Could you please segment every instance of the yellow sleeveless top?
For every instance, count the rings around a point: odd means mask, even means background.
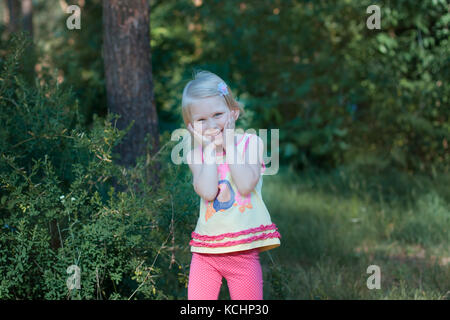
[[[219,191],[214,201],[208,201],[200,197],[200,214],[190,242],[191,252],[208,253],[225,253],[259,248],[260,252],[279,247],[281,236],[276,226],[271,220],[270,215],[263,201],[261,193],[265,165],[262,163],[260,179],[252,192],[244,197],[240,194],[232,179],[228,165],[225,161],[225,154],[216,154],[217,163]],[[244,154],[251,138],[256,138],[257,135],[245,133],[237,143],[237,152]]]

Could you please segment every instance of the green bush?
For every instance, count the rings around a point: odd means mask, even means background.
[[[448,84],[449,60],[448,4],[441,0],[409,1],[291,1],[206,1],[196,8],[191,1],[167,1],[158,2],[152,13],[152,44],[157,106],[163,106],[161,114],[179,114],[179,94],[195,68],[205,68],[222,76],[253,116],[246,124],[254,128],[280,129],[280,163],[288,163],[297,170],[316,166],[320,168],[335,168],[343,164],[352,164],[356,161],[369,170],[393,167],[409,172],[438,173],[449,170],[449,116],[450,88]],[[368,6],[377,4],[381,10],[381,30],[369,30],[366,25]]]
[[[188,240],[195,218],[197,199],[192,190],[187,169],[171,164],[168,146],[172,143],[167,134],[161,138],[162,151],[156,155],[139,158],[134,168],[124,168],[114,164],[112,150],[126,132],[115,129],[113,114],[103,120],[95,116],[92,130],[86,133],[81,126],[83,122],[71,92],[63,91],[51,76],[45,75],[33,86],[26,85],[16,70],[20,60],[27,49],[26,41],[14,38],[9,46],[10,51],[1,63],[0,86],[0,142],[0,299],[163,299],[184,298],[186,294],[187,265],[189,261]],[[77,265],[81,271],[81,288],[69,290],[66,282],[69,277],[67,267]],[[160,184],[155,186],[147,182],[148,173],[156,161],[161,163]]]
[[[287,163],[297,170],[314,166],[331,169],[351,164],[370,171],[392,167],[408,172],[438,175],[449,170],[449,115],[450,88],[448,84],[449,60],[448,4],[444,0],[400,1],[297,1],[204,1],[198,6],[191,0],[155,0],[151,2],[150,24],[155,103],[161,132],[174,130],[182,125],[180,102],[183,87],[192,77],[193,69],[202,68],[218,73],[225,80],[248,111],[246,116],[238,120],[237,127],[280,129],[280,163]],[[68,30],[65,25],[67,15],[50,2],[39,1],[33,14],[36,24],[36,45],[52,66],[57,68],[64,88],[72,86],[86,124],[90,124],[93,112],[104,117],[107,109],[101,48],[102,41],[101,0],[91,0],[83,6],[82,31]],[[381,8],[381,30],[369,30],[366,25],[368,6],[375,4]]]

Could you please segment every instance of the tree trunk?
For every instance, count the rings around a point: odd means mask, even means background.
[[[33,23],[32,4],[32,0],[22,0],[21,8],[22,14],[22,22],[23,30],[29,33],[30,37],[33,38]]]
[[[24,55],[21,60],[20,69],[25,80],[30,84],[34,83],[35,72],[34,71],[36,60],[37,60],[33,42],[32,7],[32,0],[6,0],[6,6],[5,15],[8,33],[10,34],[25,31],[30,38],[26,40],[28,46]]]
[[[148,0],[103,0],[103,49],[108,111],[122,116],[117,122],[118,129],[125,129],[131,121],[135,122],[116,150],[120,155],[120,164],[128,167],[134,165],[137,157],[149,153],[148,147],[152,148],[152,153],[156,153],[159,148],[159,131],[156,107],[154,100],[152,74],[150,42],[150,23],[149,19],[150,11]],[[157,180],[155,167],[153,173],[148,176],[148,180]],[[147,134],[150,134],[149,147],[144,139]]]
[[[8,15],[7,16],[7,29],[10,34],[13,33],[20,31],[21,17],[21,5],[20,0],[6,0],[7,6]]]

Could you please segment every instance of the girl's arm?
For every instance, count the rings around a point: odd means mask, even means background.
[[[248,144],[246,148],[244,148],[244,154],[237,154],[239,160],[229,165],[230,173],[237,188],[240,194],[244,196],[250,193],[253,191],[260,178],[263,159],[264,144],[261,138],[256,135],[251,135],[248,139]],[[234,148],[234,154],[238,153],[235,144],[229,146]]]
[[[199,196],[206,200],[210,201],[214,200],[217,195],[218,191],[218,182],[217,167],[215,159],[215,151],[211,152],[211,156],[208,161],[201,161],[202,157],[201,150],[195,149],[188,152],[187,159],[191,159],[191,152],[195,153],[194,154],[194,160],[200,160],[198,161],[188,161],[188,164],[192,172],[193,176],[193,183],[194,189]],[[206,159],[206,152],[204,156]]]

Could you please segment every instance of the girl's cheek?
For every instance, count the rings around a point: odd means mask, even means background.
[[[224,128],[226,126],[227,118],[225,117],[224,116],[221,122],[221,127]]]
[[[195,127],[194,125],[194,130],[200,134],[204,134],[205,129],[202,123],[200,122],[196,122],[194,123]]]

